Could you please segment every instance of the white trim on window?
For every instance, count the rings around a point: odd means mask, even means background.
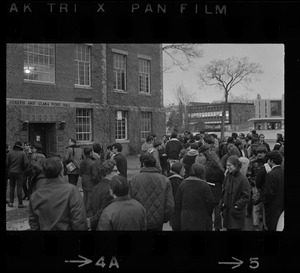
[[[124,55],[128,55],[128,52],[123,50],[117,49],[112,48],[111,51],[114,53],[116,53]]]

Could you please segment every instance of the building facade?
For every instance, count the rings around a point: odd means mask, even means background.
[[[159,137],[163,135],[165,130],[165,115],[163,107],[162,70],[162,54],[161,45],[157,44],[7,44],[6,121],[6,143],[12,146],[17,140],[34,144],[39,143],[42,147],[43,152],[46,156],[63,155],[69,138],[75,138],[81,146],[90,146],[95,142],[100,142],[105,147],[109,144],[115,142],[123,143],[124,154],[138,153],[145,138],[149,133],[154,133]]]
[[[265,134],[266,138],[273,138],[278,133],[284,133],[284,94],[281,99],[261,99],[259,94],[254,102],[255,108],[255,116],[249,119],[253,124],[253,128],[258,131],[257,132]]]
[[[195,132],[199,132],[200,128],[205,131],[216,132],[221,132],[222,115],[224,103],[208,103],[206,104],[193,102],[188,107],[189,125],[190,131]],[[254,103],[247,103],[227,102],[227,108],[225,114],[225,131],[236,132],[248,130],[252,124],[248,119],[254,116],[255,108]]]

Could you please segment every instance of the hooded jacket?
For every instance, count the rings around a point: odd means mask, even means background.
[[[196,158],[199,154],[197,150],[193,149],[190,149],[186,154],[183,159],[183,162],[182,162],[185,168],[185,177],[188,177],[190,172],[190,169],[193,163],[195,163]]]
[[[135,199],[143,205],[146,210],[147,224],[147,229],[161,229],[163,224],[169,221],[172,215],[174,208],[174,202],[170,180],[159,172],[155,167],[146,167],[141,170],[139,174],[135,175],[130,182],[130,196]]]

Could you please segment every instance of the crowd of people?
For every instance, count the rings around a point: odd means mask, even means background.
[[[247,135],[234,133],[220,140],[217,135],[201,133],[194,135],[189,132],[179,134],[174,130],[170,137],[164,136],[158,141],[156,135],[149,135],[141,147],[140,162],[140,171],[129,178],[127,174],[127,159],[122,153],[122,144],[116,143],[106,146],[106,152],[100,143],[95,143],[91,146],[81,148],[75,139],[70,139],[63,158],[55,157],[45,158],[38,146],[34,147],[27,143],[16,142],[12,150],[7,145],[6,166],[6,185],[10,184],[10,195],[7,203],[8,207],[13,207],[15,187],[17,186],[18,208],[24,208],[23,199],[29,199],[29,223],[31,230],[137,230],[162,231],[164,223],[169,223],[173,231],[197,230],[202,231],[218,231],[222,230],[237,231],[245,230],[246,217],[253,220],[253,230],[278,230],[278,224],[284,212],[284,141],[282,135],[278,133],[276,143],[271,151],[262,134],[258,135],[254,130]],[[82,194],[77,186],[79,177],[81,176]]]

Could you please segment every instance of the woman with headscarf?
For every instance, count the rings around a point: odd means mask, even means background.
[[[243,175],[240,171],[242,164],[237,156],[230,156],[227,160],[226,166],[227,170],[226,176],[224,180],[223,187],[221,195],[220,204],[221,210],[223,214],[223,226],[229,230],[235,230],[233,231],[243,230],[245,225],[245,214],[246,206],[250,199],[251,188],[247,178]]]
[[[194,163],[191,167],[190,172],[190,176],[181,182],[176,193],[174,215],[174,221],[172,221],[172,229],[176,231],[177,230],[181,230],[186,231],[190,230],[199,231],[212,231],[212,214],[214,206],[214,199],[212,191],[210,187],[204,178],[205,176],[205,169],[204,165],[198,163]]]

